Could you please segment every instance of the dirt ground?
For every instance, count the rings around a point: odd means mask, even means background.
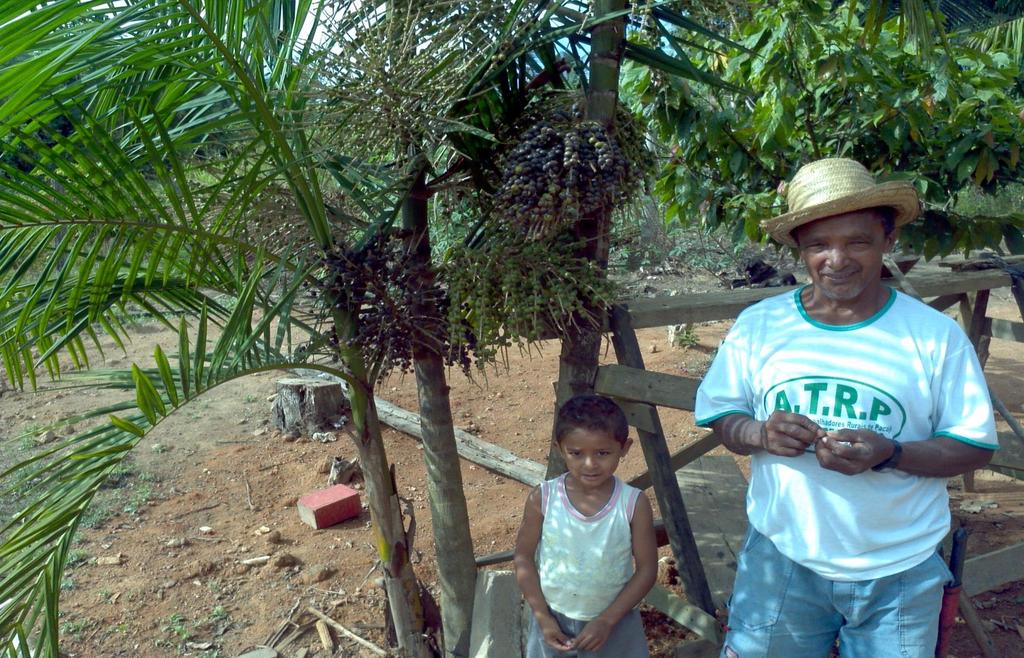
[[[368,514],[319,532],[301,523],[295,508],[296,497],[327,485],[322,463],[336,456],[353,458],[356,450],[342,431],[334,443],[288,442],[268,427],[277,374],[267,374],[217,388],[174,414],[142,442],[97,500],[79,532],[62,588],[62,653],[68,657],[234,656],[268,641],[289,617],[312,605],[370,641],[382,646],[384,596],[377,584]],[[548,343],[529,354],[509,354],[509,371],[491,371],[472,380],[451,372],[451,397],[456,425],[528,459],[542,462],[547,454],[558,346]],[[1024,541],[1024,483],[987,472],[978,475],[977,492],[965,493],[959,477],[949,482],[954,521],[970,528],[969,557]],[[476,555],[511,549],[528,488],[463,460],[462,469]],[[99,390],[60,391],[48,384],[38,393],[7,392],[0,400],[0,426],[7,427],[6,461],[30,454],[31,444],[10,437],[112,399]],[[414,559],[417,574],[427,584],[435,582],[436,571],[423,461],[418,442],[389,428],[384,435],[388,456],[396,467],[400,494],[413,501],[418,527]],[[643,330],[639,336],[649,370],[699,376],[729,323],[696,326],[697,346],[672,349],[664,329]],[[1002,656],[1024,656],[1024,581],[975,597],[976,605]],[[1024,415],[1024,357],[1018,345],[994,341],[988,371],[992,387],[1019,419]],[[127,355],[108,351],[108,365],[123,367],[134,359],[147,364],[155,344],[173,345],[176,339],[156,326],[139,328]],[[393,376],[380,386],[377,395],[411,411],[418,408],[413,378]],[[699,437],[690,414],[669,411],[662,417],[671,449]],[[665,656],[669,640],[684,634],[670,622],[650,618],[652,649]],[[281,651],[283,655],[327,655],[312,628]],[[982,655],[961,620],[956,629],[952,654],[959,658]],[[994,292],[990,315],[1019,320],[1007,292]],[[350,640],[339,638],[335,656],[373,656]],[[635,450],[620,471],[627,478],[643,470],[641,451]],[[993,503],[976,512],[961,510],[962,503]],[[248,566],[243,561],[271,555],[268,564]]]

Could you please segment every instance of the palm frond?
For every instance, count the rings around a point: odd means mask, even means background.
[[[939,29],[940,37],[947,33],[968,36],[969,44],[982,49],[996,48],[1008,51],[1019,59],[1024,51],[1020,46],[1020,27],[1015,25],[1024,13],[1024,4],[1017,2],[994,2],[990,0],[869,0],[864,13],[865,25],[870,35],[876,38],[884,21],[894,17],[899,20],[903,34],[917,45],[921,52],[928,52],[935,40],[935,30]],[[859,4],[847,0],[846,5],[851,17],[856,13]]]
[[[281,179],[289,187],[312,234],[320,245],[329,244],[331,239],[317,174],[317,152],[302,136],[302,127],[311,123],[308,94],[300,93],[300,82],[316,72],[317,60],[313,55],[299,65],[293,54],[307,47],[283,3],[266,2],[256,12],[243,0],[217,4],[213,12],[188,2],[167,3],[151,0],[129,5],[98,3],[84,19],[60,2],[51,3],[58,19],[40,24],[33,11],[9,16],[1,29],[22,35],[0,58],[11,65],[0,76],[0,141],[31,156],[30,167],[40,180],[36,196],[24,212],[43,206],[67,216],[93,216],[101,208],[106,215],[194,224],[229,192],[230,183],[248,179],[258,164],[257,183]],[[231,157],[205,167],[220,182],[196,193],[185,174],[184,158],[209,146],[227,151]],[[57,119],[71,126],[63,135],[47,128]],[[53,62],[74,62],[79,68],[63,69],[52,66]],[[309,0],[292,4],[300,13],[309,10]],[[84,26],[57,22],[78,19]],[[231,170],[235,179],[220,177]]]
[[[244,282],[263,257],[270,261],[260,285],[251,292],[253,304],[270,312],[294,301],[298,285],[309,278],[308,266],[300,259],[265,254],[257,247],[205,231],[196,231],[177,225],[95,222],[42,222],[9,228],[0,233],[0,347],[9,378],[20,387],[40,363],[47,365],[53,377],[59,374],[58,351],[68,349],[78,368],[88,363],[81,337],[97,325],[119,344],[129,336],[120,321],[129,306],[136,306],[167,326],[175,328],[174,316],[209,309],[217,323],[230,320],[226,310],[204,290],[211,289],[243,297],[250,292]],[[35,358],[25,358],[27,350],[35,350]],[[285,289],[279,289],[286,277],[290,282]],[[92,342],[100,349],[94,333]]]
[[[989,27],[984,30],[973,34],[967,38],[968,44],[977,49],[988,52],[998,50],[1006,52],[1020,64],[1024,64],[1024,16]]]
[[[82,337],[95,337],[95,326],[120,343],[127,337],[118,319],[128,305],[137,305],[168,325],[172,314],[207,307],[217,320],[224,312],[202,289],[238,294],[251,271],[250,262],[262,245],[247,232],[263,195],[272,194],[281,180],[290,188],[299,214],[317,243],[330,242],[335,218],[327,219],[319,177],[322,156],[304,135],[309,97],[297,90],[317,64],[312,55],[302,65],[294,60],[297,46],[310,53],[298,30],[311,3],[267,2],[254,9],[249,2],[225,2],[213,7],[151,0],[133,4],[51,2],[35,13],[24,3],[5,3],[0,18],[0,60],[9,64],[0,74],[0,144],[17,158],[0,158],[0,351],[8,374],[21,385],[34,384],[36,359],[41,359],[53,376],[59,372],[58,351],[65,350],[77,366],[89,364]],[[298,281],[306,270],[283,241],[262,246],[285,253],[284,261],[268,252],[266,259],[287,264]],[[276,306],[261,286],[255,302],[262,309]]]
[[[293,280],[272,312],[256,315],[255,300],[265,273],[257,262],[237,304],[221,327],[218,339],[211,345],[208,340],[210,330],[207,309],[201,309],[193,340],[182,317],[176,366],[159,346],[154,353],[155,366],[145,369],[134,363],[129,370],[95,371],[77,378],[91,385],[134,392],[134,399],[88,412],[70,420],[76,422],[106,416],[109,420],[0,473],[0,480],[11,483],[4,495],[19,497],[25,505],[0,531],[5,538],[0,547],[0,561],[6,566],[0,576],[0,613],[0,640],[12,645],[14,638],[38,633],[33,649],[36,655],[56,655],[55,615],[39,615],[39,610],[56,610],[56,599],[51,598],[53,581],[59,582],[67,557],[70,537],[75,533],[83,514],[108,475],[146,434],[176,410],[215,386],[256,372],[300,366],[280,349],[283,342],[270,331],[273,322],[289,323],[290,300],[301,286]],[[317,366],[347,380],[347,372]]]
[[[951,32],[963,33],[989,29],[1013,16],[1024,11],[1024,5],[1018,3],[1015,8],[1013,2],[1001,2],[990,0],[938,0],[936,4],[938,10],[945,19],[945,27]]]

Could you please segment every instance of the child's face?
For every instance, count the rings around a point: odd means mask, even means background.
[[[576,428],[568,432],[561,440],[560,447],[568,471],[579,484],[586,488],[599,488],[611,479],[621,460],[627,453],[632,442],[629,438],[624,444],[617,441],[611,433],[599,430]]]

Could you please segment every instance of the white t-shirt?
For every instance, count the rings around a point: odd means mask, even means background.
[[[541,537],[536,557],[541,589],[550,608],[572,619],[586,621],[596,618],[614,601],[634,573],[631,520],[640,491],[615,477],[613,493],[603,508],[592,516],[585,516],[573,506],[565,489],[565,474],[541,484],[543,521]]]
[[[798,290],[764,300],[744,310],[730,330],[697,393],[695,413],[699,426],[707,426],[723,416],[739,412],[765,421],[776,408],[803,414],[827,430],[866,428],[903,443],[944,436],[987,449],[998,448],[990,399],[976,353],[963,331],[951,318],[895,290],[886,305],[869,319],[853,325],[835,326],[816,322],[804,310]],[[930,556],[949,530],[950,518],[945,479],[911,475],[898,470],[847,475],[822,468],[812,450],[796,458],[780,457],[757,450],[751,459],[751,479],[746,498],[749,522],[785,555],[826,578],[841,581],[876,579],[912,568]]]

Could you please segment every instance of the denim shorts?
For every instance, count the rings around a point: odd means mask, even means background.
[[[526,658],[649,658],[646,638],[639,611],[635,608],[628,613],[613,627],[606,643],[597,651],[575,651],[563,652],[555,649],[545,642],[536,622],[531,616],[530,629],[525,654]],[[586,621],[572,619],[552,610],[551,613],[567,636],[574,637],[580,633],[586,625]]]
[[[738,559],[736,583],[729,605],[728,632],[720,658],[826,658],[838,638],[840,657],[845,658],[933,658],[937,639],[939,614],[944,586],[952,577],[938,551],[920,564],[903,572],[874,580],[847,582],[828,580],[783,556],[770,540],[751,527]]]

